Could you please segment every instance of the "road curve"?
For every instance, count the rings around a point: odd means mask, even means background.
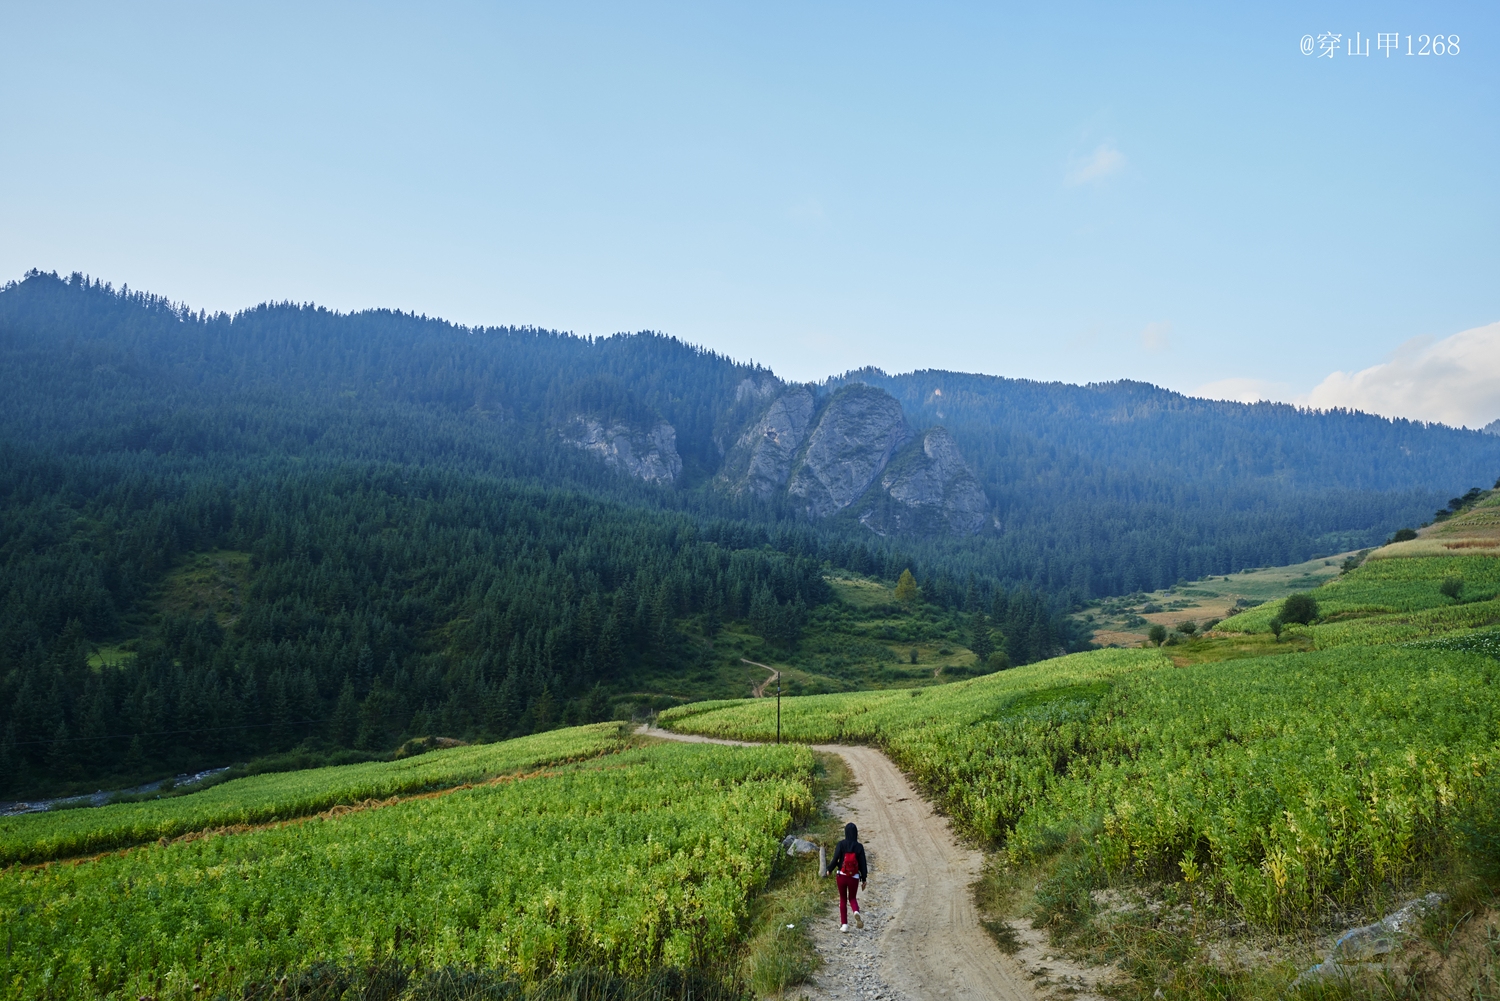
[[[949,826],[914,789],[902,772],[882,752],[866,746],[812,745],[814,750],[840,754],[848,763],[860,786],[847,802],[870,858],[872,899],[866,909],[880,918],[869,922],[876,937],[872,948],[858,948],[859,960],[875,963],[880,983],[871,993],[895,992],[910,998],[960,1001],[1028,1001],[1040,997],[1015,963],[1000,953],[980,923],[969,888],[980,873],[981,854],[958,843]],[[748,742],[721,740],[643,727],[639,732],[667,739],[749,746]],[[835,958],[836,947],[857,944],[824,929],[817,938],[826,962]],[[826,997],[848,996],[848,989],[808,992]]]

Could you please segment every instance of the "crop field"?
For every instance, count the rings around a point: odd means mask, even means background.
[[[1452,607],[1462,602],[1486,601],[1500,594],[1500,560],[1487,556],[1456,556],[1389,560],[1371,560],[1341,578],[1329,582],[1314,592],[1322,618],[1353,617],[1415,612]],[[1219,629],[1224,631],[1262,632],[1268,630],[1270,620],[1280,614],[1283,602],[1277,601],[1251,609],[1221,623]],[[1459,600],[1442,594],[1440,589],[1443,581],[1457,577],[1464,585]]]
[[[740,936],[751,892],[765,884],[784,829],[811,809],[812,753],[801,747],[732,748],[662,743],[480,786],[413,798],[376,809],[287,823],[252,832],[137,848],[87,861],[12,870],[0,881],[0,909],[11,937],[0,972],[0,996],[84,998],[232,994],[245,978],[322,961],[354,963],[391,959],[428,968],[485,966],[530,980],[588,965],[630,975],[665,966],[699,965],[730,948]],[[580,756],[595,739],[585,733]]]
[[[782,702],[783,739],[810,742],[840,741],[881,745],[897,764],[920,780],[967,831],[982,838],[997,838],[1054,784],[1056,759],[1081,733],[1081,726],[1117,678],[1132,672],[1171,665],[1157,650],[1106,650],[1073,655],[936,688],[812,696]],[[776,729],[774,702],[697,703],[663,712],[658,721],[676,731],[753,740],[773,739]]]
[[[1182,584],[1174,588],[1107,599],[1073,616],[1095,629],[1094,642],[1101,644],[1137,645],[1143,643],[1150,624],[1159,624],[1172,628],[1189,619],[1199,625],[1208,620],[1221,620],[1236,614],[1238,603],[1244,602],[1256,605],[1285,598],[1289,594],[1318,587],[1338,576],[1340,563],[1350,554],[1339,554],[1285,567],[1264,568]],[[1149,611],[1153,606],[1161,611]]]
[[[1477,653],[1377,648],[1289,655],[1178,668],[1155,650],[1112,650],[1074,655],[927,692],[825,696],[783,705],[783,732],[799,740],[853,740],[877,743],[925,784],[968,832],[998,843],[1017,864],[1034,860],[1073,830],[1085,828],[1106,871],[1192,879],[1236,901],[1252,921],[1275,926],[1314,901],[1357,894],[1374,883],[1400,877],[1419,865],[1446,819],[1469,803],[1471,781],[1500,766],[1494,735],[1500,722],[1499,663]],[[661,721],[681,731],[756,739],[775,731],[773,707],[754,703],[685,707],[663,714]]]
[[[1471,554],[1371,560],[1311,593],[1318,602],[1319,621],[1309,626],[1288,625],[1283,637],[1307,637],[1317,649],[1400,643],[1485,628],[1500,622],[1500,558]],[[1218,625],[1220,632],[1268,633],[1272,619],[1280,616],[1284,602],[1278,601],[1246,611]],[[1445,581],[1461,581],[1461,592],[1455,597],[1441,592]]]
[[[0,865],[42,861],[114,849],[210,828],[250,825],[310,815],[336,806],[476,782],[527,769],[597,756],[626,746],[619,724],[607,723],[531,736],[501,743],[448,749],[390,762],[374,762],[240,778],[188,796],[128,804],[32,814],[0,819]]]

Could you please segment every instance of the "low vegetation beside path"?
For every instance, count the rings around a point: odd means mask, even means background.
[[[208,829],[260,824],[312,815],[332,808],[485,781],[529,769],[584,759],[628,747],[631,740],[627,726],[615,722],[535,735],[499,743],[457,748],[386,762],[373,762],[253,776],[227,782],[188,796],[81,809],[26,814],[0,819],[0,865],[41,862],[136,845]]]
[[[320,968],[337,968],[358,979],[372,970],[467,971],[523,986],[590,970],[646,982],[665,969],[700,970],[720,965],[742,939],[752,899],[770,878],[783,831],[813,813],[813,754],[803,747],[736,748],[662,741],[593,759],[596,734],[560,731],[554,741],[578,740],[578,761],[436,797],[415,797],[373,809],[177,843],[153,844],[89,860],[9,871],[0,882],[0,905],[10,938],[0,972],[3,997],[241,997],[278,978],[304,979]]]
[[[1051,930],[1056,948],[1132,969],[1125,996],[1194,998],[1282,996],[1298,970],[1318,961],[1321,937],[1372,918],[1428,888],[1449,892],[1453,908],[1428,923],[1478,950],[1465,980],[1371,967],[1389,997],[1484,996],[1500,989],[1500,931],[1487,933],[1500,865],[1500,631],[1473,628],[1497,622],[1500,559],[1462,555],[1369,561],[1315,592],[1316,617],[1279,635],[1223,632],[1267,624],[1288,606],[1278,601],[1223,623],[1212,636],[1166,646],[1081,653],[939,688],[812,697],[782,702],[781,731],[789,739],[877,744],[920,781],[963,831],[993,848],[994,868],[982,898]],[[661,714],[660,724],[684,732],[761,740],[775,736],[775,706],[754,702],[690,704]],[[1331,987],[1306,982],[1301,991],[1321,996]],[[1458,932],[1467,921],[1480,921],[1480,932]]]

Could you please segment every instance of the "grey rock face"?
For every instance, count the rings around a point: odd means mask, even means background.
[[[807,388],[798,386],[793,388],[775,400],[762,416],[740,437],[726,462],[721,484],[736,493],[748,492],[763,499],[782,489],[787,482],[795,459],[805,440],[815,409],[815,398]]]
[[[940,526],[953,535],[972,535],[983,527],[988,517],[988,501],[947,430],[938,426],[929,430],[884,471],[879,484],[895,504],[880,504],[861,514],[861,522],[879,534]]]
[[[747,377],[740,382],[736,388],[736,402],[747,398],[763,400],[773,396],[781,386],[780,382],[772,377],[763,377],[758,383],[753,379]]]
[[[764,499],[783,493],[798,501],[810,518],[822,518],[852,507],[866,527],[882,535],[900,532],[972,535],[989,521],[988,501],[948,431],[939,427],[915,436],[897,400],[882,390],[855,383],[838,390],[818,412],[817,400],[806,386],[784,389],[734,444],[717,479],[719,488]],[[740,391],[758,393],[762,390],[746,379]]]
[[[596,453],[608,464],[646,481],[672,483],[681,472],[682,462],[675,446],[675,430],[670,423],[660,422],[647,429],[632,429],[623,422],[613,421],[607,426],[595,418],[576,417],[560,430],[563,439],[574,446]]]
[[[788,494],[804,501],[808,514],[817,519],[844,509],[859,498],[884,469],[899,447],[914,436],[897,401],[885,392],[858,384],[847,386],[835,393],[808,437],[805,450],[788,481]]]

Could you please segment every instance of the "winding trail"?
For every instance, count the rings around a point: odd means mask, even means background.
[[[949,1001],[1028,1001],[1040,997],[1017,964],[1000,953],[980,923],[969,886],[980,876],[981,854],[956,841],[946,820],[935,813],[890,760],[872,747],[812,744],[814,750],[839,754],[847,761],[860,787],[844,805],[858,824],[870,867],[869,885],[860,895],[865,908],[866,930],[840,934],[835,920],[820,921],[813,938],[824,961],[814,989],[804,991],[812,1001],[860,999],[939,999]],[[638,732],[669,739],[748,746],[749,742],[722,740],[643,727]]]
[[[758,685],[752,686],[752,693],[753,697],[758,698],[764,697],[764,693],[767,686],[779,675],[780,671],[767,665],[741,658],[741,662],[747,664],[767,670],[771,674]]]

